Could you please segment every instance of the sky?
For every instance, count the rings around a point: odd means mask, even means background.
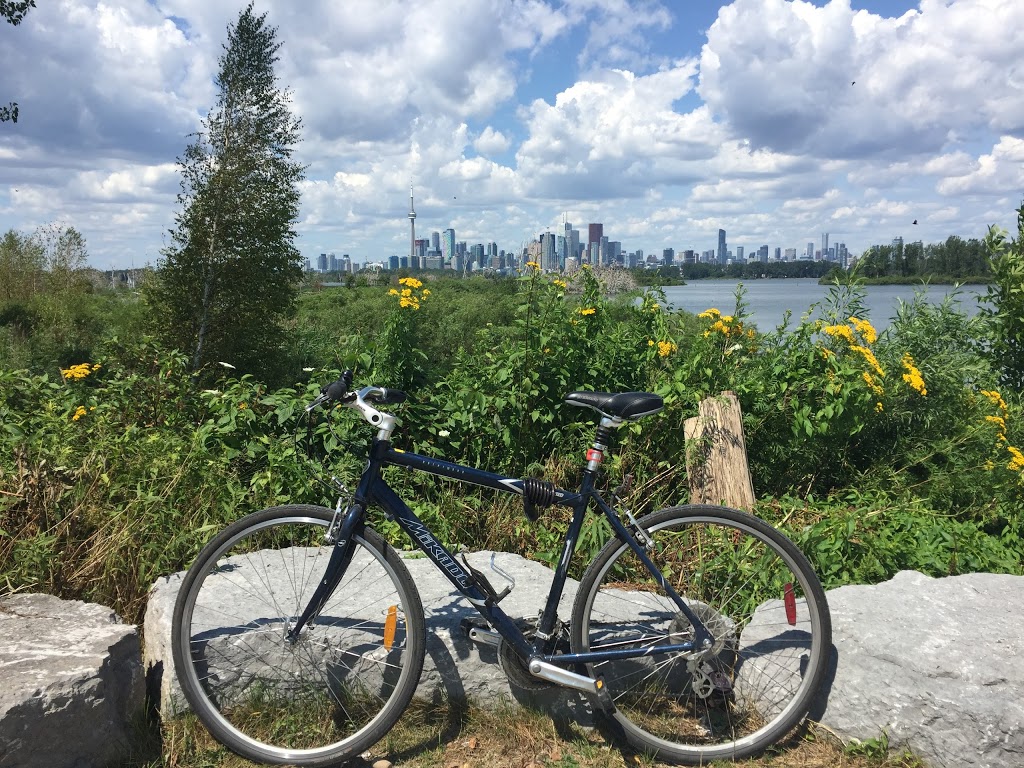
[[[725,228],[729,247],[819,248],[823,232],[856,254],[897,237],[932,244],[953,235],[982,238],[991,224],[1016,232],[1016,210],[1024,196],[1024,3],[1019,0],[735,0],[729,3],[689,0],[255,0],[282,43],[276,74],[303,126],[296,158],[307,166],[295,244],[307,259],[329,251],[361,263],[409,253],[409,189],[414,187],[417,238],[453,226],[457,239],[515,250],[567,220],[583,232],[594,221],[627,251],[710,250]],[[41,0],[18,27],[0,21],[0,104],[19,103],[19,123],[0,123],[0,230],[29,233],[51,221],[76,228],[86,239],[91,265],[101,269],[157,265],[175,219],[180,176],[176,161],[216,99],[214,79],[228,28],[244,6],[219,0]]]

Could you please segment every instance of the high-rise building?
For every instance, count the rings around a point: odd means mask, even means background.
[[[408,216],[410,223],[410,237],[409,258],[409,262],[414,261],[416,250],[415,223],[416,215],[413,202],[413,188],[410,183],[410,210]]]
[[[727,254],[726,231],[723,229],[719,229],[718,232],[717,260],[719,264],[725,264],[727,260]]]
[[[603,236],[603,223],[590,223],[588,229],[588,251],[591,255],[592,263],[597,264],[597,261],[593,261],[594,245],[597,244],[599,245]]]
[[[442,233],[441,244],[442,263],[447,264],[452,262],[456,254],[455,231],[453,228],[448,228]]]
[[[765,263],[768,261],[769,253],[769,247],[766,243],[758,249],[758,261]]]
[[[436,231],[432,232],[430,240],[430,250],[437,251],[441,251],[440,240],[440,233]]]
[[[546,271],[558,271],[559,267],[558,260],[556,236],[552,232],[547,232],[540,235],[539,239],[541,247],[540,262],[541,268]]]
[[[827,232],[822,234],[821,239],[822,244],[821,249],[822,258],[828,260],[829,242],[829,235]]]
[[[736,246],[736,262],[742,262],[744,258],[745,248],[744,246]]]
[[[662,263],[667,266],[673,265],[675,258],[675,252],[673,248],[664,248],[662,255]]]

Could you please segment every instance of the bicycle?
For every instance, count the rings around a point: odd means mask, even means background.
[[[331,508],[303,505],[275,507],[247,515],[224,529],[205,546],[184,578],[173,613],[172,655],[185,698],[211,734],[233,751],[255,762],[325,767],[354,757],[381,739],[409,704],[424,662],[424,613],[417,589],[397,552],[365,522],[369,505],[381,508],[478,611],[482,620],[465,628],[473,640],[497,645],[507,674],[525,684],[560,686],[586,693],[596,714],[604,715],[634,748],[669,762],[698,763],[751,756],[784,738],[802,722],[823,679],[831,646],[831,622],[825,595],[807,559],[785,536],[754,516],[725,507],[687,504],[636,517],[628,510],[618,513],[597,491],[597,478],[615,429],[663,409],[662,397],[645,392],[572,392],[564,403],[595,410],[600,418],[578,492],[561,489],[543,480],[513,478],[397,449],[391,444],[397,418],[377,408],[405,401],[405,392],[370,386],[354,391],[347,371],[306,407],[307,414],[328,403],[354,409],[377,430],[355,492]],[[381,476],[385,466],[406,468],[521,496],[527,516],[535,521],[546,505],[568,506],[573,512],[547,600],[533,624],[512,619],[498,605],[510,589],[498,593],[483,573],[444,547]],[[576,543],[591,506],[608,521],[614,535],[584,572],[568,627],[556,615]]]

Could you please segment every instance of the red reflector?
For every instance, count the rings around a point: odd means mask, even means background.
[[[792,584],[787,582],[784,587],[784,601],[787,621],[791,625],[796,625],[796,602]]]
[[[603,458],[603,454],[601,451],[594,449],[588,449],[586,456],[587,461],[594,461],[601,462]]]

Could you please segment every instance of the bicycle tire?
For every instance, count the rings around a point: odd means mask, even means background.
[[[285,634],[305,606],[327,567],[332,545],[324,540],[335,512],[323,507],[291,505],[254,512],[230,525],[205,546],[184,578],[173,610],[172,655],[185,699],[212,736],[235,753],[255,762],[322,768],[349,759],[378,741],[396,722],[408,704],[419,680],[425,654],[425,633],[422,603],[410,574],[393,548],[369,527],[353,537],[355,551],[344,577],[315,621],[305,627],[296,643],[289,642]]]
[[[826,673],[831,647],[831,620],[824,591],[807,558],[781,533],[754,516],[727,507],[688,505],[660,510],[641,518],[637,523],[655,543],[648,555],[715,638],[712,646],[700,653],[663,654],[587,665],[592,676],[601,676],[616,708],[611,712],[616,732],[636,748],[667,762],[701,764],[720,759],[736,760],[758,754],[793,731],[807,713]],[[618,537],[607,544],[584,574],[572,613],[571,645],[577,653],[610,647],[678,645],[693,637],[692,627],[624,541]]]

